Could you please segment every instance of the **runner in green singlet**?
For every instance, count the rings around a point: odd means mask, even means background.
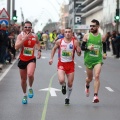
[[[99,30],[99,21],[94,19],[91,22],[90,28],[90,32],[89,33],[84,35],[83,40],[81,47],[81,49],[85,51],[84,54],[84,63],[86,67],[87,76],[85,86],[85,92],[87,97],[88,97],[90,92],[89,89],[91,80],[92,82],[93,76],[93,69],[94,71],[94,78],[95,76],[94,85],[94,92],[93,103],[97,103],[99,102],[98,93],[100,85],[100,80],[99,80],[101,69],[101,67],[103,63],[103,59],[106,59],[106,44],[105,42],[107,35],[103,36],[99,33],[98,28]]]

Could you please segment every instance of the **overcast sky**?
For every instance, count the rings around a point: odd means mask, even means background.
[[[47,22],[49,18],[50,19],[55,22],[56,21],[58,21],[59,20],[60,6],[63,2],[67,2],[65,3],[68,4],[68,0],[15,0],[15,9],[17,10],[18,22],[21,22],[22,18],[21,17],[21,9],[22,9],[24,16],[25,20],[27,19],[31,21],[35,21],[33,20],[38,19],[39,21],[36,26],[38,27],[36,27],[37,31],[39,29],[40,31]],[[0,9],[4,8],[3,7],[7,9],[7,0],[0,0]]]

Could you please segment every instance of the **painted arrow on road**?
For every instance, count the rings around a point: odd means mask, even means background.
[[[52,97],[53,96],[57,96],[56,91],[62,91],[59,89],[53,88],[49,87],[51,88],[40,89],[39,91],[49,91]]]

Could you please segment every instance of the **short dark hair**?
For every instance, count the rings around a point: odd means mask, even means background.
[[[32,23],[30,21],[26,21],[24,24],[25,26],[26,23],[31,24],[32,27]]]
[[[68,27],[64,28],[66,29],[70,29],[72,32],[72,28]]]
[[[95,23],[97,24],[95,25],[100,25],[99,21],[95,19],[94,19],[90,22]]]

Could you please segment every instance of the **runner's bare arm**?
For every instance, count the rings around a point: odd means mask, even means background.
[[[51,57],[49,61],[49,65],[51,65],[53,62],[53,58],[55,53],[57,49],[58,47],[59,49],[60,44],[60,40],[56,41],[56,42],[51,52]]]
[[[106,34],[102,36],[102,41],[105,42],[107,38],[108,34]]]
[[[17,37],[17,39],[15,43],[15,49],[17,50],[23,46],[24,40],[22,40],[22,36],[19,34]]]
[[[56,42],[51,52],[51,58],[52,60],[57,49],[58,47],[59,49],[60,44],[60,40],[56,41]]]
[[[88,38],[89,33],[88,35],[88,33],[84,35],[83,40],[85,42],[87,42]]]
[[[39,41],[37,36],[35,36],[36,38],[36,46],[38,51],[37,55],[37,59],[40,59],[41,55],[41,50],[40,45],[40,41]]]
[[[42,49],[40,47],[40,41],[39,41],[37,36],[35,36],[36,38],[36,46],[38,50]]]
[[[75,49],[78,56],[82,55],[81,54],[81,50],[78,40],[75,40],[74,43],[75,45]]]
[[[106,50],[106,41],[108,34],[107,34],[103,36],[102,37],[103,49],[103,59],[106,59],[107,55]]]
[[[32,33],[26,34],[24,32],[23,37],[20,33],[17,37],[17,39],[15,45],[15,49],[17,50],[23,46],[24,41],[26,41],[31,34]]]

